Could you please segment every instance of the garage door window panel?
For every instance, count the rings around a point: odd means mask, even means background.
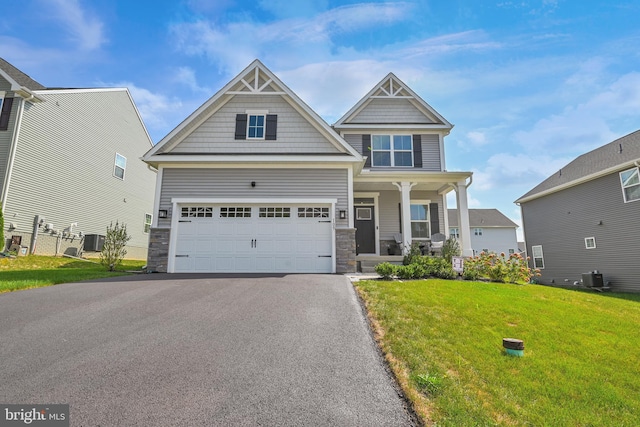
[[[291,215],[289,207],[259,207],[259,218],[290,218]]]
[[[298,210],[298,218],[329,218],[329,208],[325,207],[299,207]]]
[[[187,207],[182,207],[180,214],[181,218],[213,218],[213,207],[191,206]]]
[[[251,207],[220,207],[220,218],[251,218]]]

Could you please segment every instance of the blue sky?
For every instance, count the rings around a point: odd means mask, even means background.
[[[0,55],[47,87],[129,87],[152,138],[155,143],[257,57],[331,125],[389,72],[393,72],[455,126],[445,141],[448,170],[474,171],[469,197],[470,207],[497,208],[519,224],[519,208],[512,202],[575,157],[640,128],[640,52],[640,1],[540,0],[478,0],[359,2],[324,0],[29,0],[5,2],[0,27]]]

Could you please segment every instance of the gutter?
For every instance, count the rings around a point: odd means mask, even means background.
[[[25,102],[25,99],[22,99],[18,111],[18,115],[15,122],[14,128],[14,132],[13,137],[11,142],[10,159],[8,167],[5,174],[5,178],[3,187],[2,192],[2,210],[4,213],[6,206],[8,193],[17,149],[17,145],[21,128],[21,122],[22,120]]]

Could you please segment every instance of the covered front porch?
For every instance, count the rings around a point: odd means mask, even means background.
[[[402,261],[402,254],[406,253],[413,243],[419,243],[428,248],[433,240],[446,238],[449,234],[446,194],[455,190],[458,216],[460,247],[464,256],[472,256],[467,199],[467,188],[471,183],[472,172],[391,171],[381,170],[364,170],[353,180],[353,196],[350,219],[351,224],[356,230],[356,261]]]

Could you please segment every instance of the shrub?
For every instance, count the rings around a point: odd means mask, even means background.
[[[375,266],[375,270],[377,274],[381,276],[381,278],[385,280],[389,280],[396,275],[397,266],[388,262],[383,262]]]
[[[113,222],[107,228],[104,245],[101,253],[100,254],[100,263],[110,271],[114,271],[122,262],[127,252],[125,246],[131,237],[127,232],[126,226],[123,222],[121,226],[117,221],[114,227]]]
[[[453,237],[449,237],[443,244],[442,251],[442,257],[451,265],[453,255],[454,256],[460,256],[461,252],[460,246],[458,240]]]
[[[415,263],[415,260],[421,257],[423,255],[422,254],[419,243],[413,243],[410,248],[407,254],[404,256],[403,261],[403,265],[409,265]]]
[[[423,278],[427,276],[426,272],[423,266],[415,262],[413,264],[398,266],[396,268],[396,274],[399,279],[406,279],[404,280],[413,279],[418,279]]]
[[[464,265],[463,276],[466,280],[477,280],[482,277],[486,277],[493,282],[528,283],[537,274],[535,270],[530,269],[527,264],[527,260],[519,254],[512,254],[507,258],[504,253],[499,254],[483,252],[478,256],[465,259]]]

